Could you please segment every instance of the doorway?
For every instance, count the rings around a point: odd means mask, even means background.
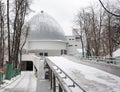
[[[21,64],[21,70],[24,71],[33,71],[33,62],[31,61],[22,61]]]

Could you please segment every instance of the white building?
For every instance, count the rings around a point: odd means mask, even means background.
[[[24,47],[24,53],[22,61],[23,61],[22,64],[22,70],[35,70],[35,66],[39,72],[39,66],[38,66],[40,62],[40,57],[49,56],[57,56],[65,54],[67,54],[67,41],[66,39],[63,31],[59,24],[56,21],[56,20],[49,15],[45,13],[42,10],[40,13],[36,15],[31,18],[27,25],[28,33],[29,33],[28,38]]]
[[[75,55],[77,51],[77,49],[81,49],[82,48],[81,43],[80,36],[75,33],[73,29],[73,35],[71,36],[66,36],[66,37],[68,44],[67,43],[68,46],[67,47],[68,55]]]
[[[38,14],[32,17],[28,23],[29,29],[29,34],[26,45],[25,45],[24,49],[26,49],[26,51],[30,53],[34,53],[39,56],[56,56],[64,54],[66,54],[67,50],[67,42],[63,31],[59,24],[49,15],[45,13],[42,10],[41,13]]]
[[[37,65],[39,65],[39,62],[40,58],[38,57],[51,56],[59,56],[67,53],[67,51],[69,55],[74,55],[76,51],[76,49],[81,48],[81,45],[79,37],[75,35],[71,36],[65,36],[64,32],[60,26],[56,21],[56,20],[49,15],[41,11],[40,13],[32,17],[28,23],[27,26],[29,33],[28,38],[24,47],[25,55],[23,55],[22,69],[24,70],[35,70],[35,68],[33,69],[33,66],[36,66],[37,69],[39,70]],[[31,54],[32,52],[32,56]],[[30,59],[29,57],[30,55]]]

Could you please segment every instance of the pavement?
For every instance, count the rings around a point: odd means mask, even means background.
[[[44,61],[42,59],[40,62],[40,67],[39,71],[40,69],[39,74],[37,81],[37,87],[36,92],[52,92],[52,90],[50,88],[50,84],[49,80],[44,79],[45,72],[44,69]]]
[[[36,81],[37,81],[35,77],[33,72],[31,71],[25,71],[27,72],[22,72],[21,76],[17,79],[12,82],[13,83],[7,83],[10,85],[7,85],[4,87],[0,89],[0,92],[36,92]]]
[[[52,92],[51,88],[50,90],[50,85],[49,80],[44,79],[44,73],[45,75],[44,66],[44,62],[42,59],[40,62],[40,69],[39,73],[38,78],[36,78],[33,71],[24,71],[20,73],[22,74],[10,80],[5,80],[5,83],[4,84],[0,86],[0,92]]]

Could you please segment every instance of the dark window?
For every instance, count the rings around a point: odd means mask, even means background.
[[[69,40],[71,40],[70,38]]]
[[[76,39],[80,39],[80,37],[76,37]]]
[[[77,46],[76,44],[75,46]]]
[[[67,50],[64,50],[64,54],[67,54]]]
[[[64,53],[63,49],[62,51],[61,49],[61,55],[65,54]]]
[[[68,45],[70,47],[74,45]]]
[[[21,64],[21,70],[24,71],[33,71],[33,62],[31,61],[22,61]]]
[[[44,53],[44,56],[48,56],[48,53]]]
[[[43,53],[38,54],[41,56],[43,56]]]
[[[73,38],[72,40],[74,40]]]

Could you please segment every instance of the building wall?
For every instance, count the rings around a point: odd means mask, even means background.
[[[57,41],[29,41],[28,46],[29,50],[57,50],[66,49],[67,48],[66,43],[67,42]]]
[[[68,42],[67,47],[69,56],[70,55],[74,55],[75,54],[77,49],[81,49],[82,48],[81,43],[79,36],[72,35],[74,36],[66,36],[67,42]]]
[[[33,71],[35,71],[34,65],[36,67],[38,71],[39,71],[40,67],[39,69],[40,63],[40,57],[35,56],[37,55],[32,54],[28,54],[26,55],[22,55],[22,62],[27,61],[32,61],[34,66],[33,67]],[[39,73],[40,72],[38,72],[38,73]]]
[[[48,53],[48,56],[57,56],[61,55],[61,50],[39,50],[35,51],[37,56],[40,56],[40,53],[43,53],[43,56],[45,56],[44,53]]]
[[[64,54],[65,54],[65,52],[67,49],[67,42],[61,41],[47,41],[49,40],[45,41],[40,41],[42,40],[37,41],[33,40],[34,41],[28,41],[26,47],[26,49],[28,53],[35,53],[35,55],[40,56],[47,56],[44,54],[47,54],[49,56],[58,56]],[[43,55],[40,55],[41,52]],[[62,52],[63,50],[63,54]]]

